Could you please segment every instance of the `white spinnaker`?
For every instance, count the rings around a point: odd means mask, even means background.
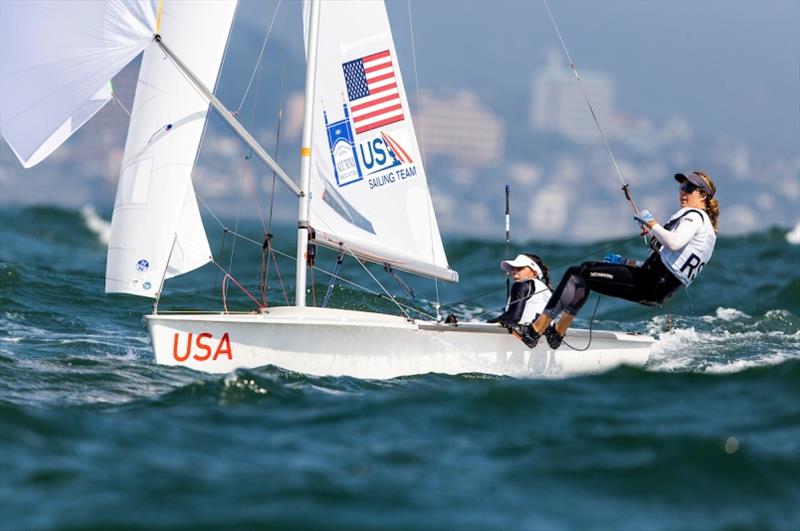
[[[458,279],[457,273],[449,269],[434,212],[384,3],[380,0],[321,2],[315,85],[311,163],[309,224],[314,228],[317,242],[336,248],[343,244],[346,250],[368,260],[431,277],[454,281]],[[308,8],[304,9],[307,33]]]
[[[155,298],[163,277],[169,278],[188,272],[210,262],[211,254],[191,180],[192,171],[205,125],[209,102],[197,92],[155,43],[145,51],[140,72],[113,214],[106,272],[106,292],[120,292]],[[205,85],[213,89],[219,73],[237,5],[236,0],[164,0],[161,16],[160,34],[163,41]]]
[[[108,82],[151,42],[157,19],[157,0],[93,0],[75,1],[1,0],[0,5],[0,131],[23,166],[27,169],[44,159],[105,105],[112,98]]]

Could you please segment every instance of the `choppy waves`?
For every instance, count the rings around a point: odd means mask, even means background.
[[[309,376],[271,367],[213,375],[155,365],[141,317],[150,310],[151,301],[103,294],[104,229],[101,216],[50,208],[3,212],[0,271],[0,494],[3,500],[3,526],[12,529],[206,528],[589,529],[795,529],[800,523],[800,278],[797,247],[787,245],[780,230],[739,238],[722,238],[714,259],[690,292],[678,294],[666,312],[603,298],[593,319],[590,311],[580,314],[577,325],[644,332],[658,337],[644,369],[622,367],[600,375],[554,380],[518,380],[475,374],[452,376],[429,374],[384,381]],[[439,285],[440,303],[463,320],[484,319],[504,304],[505,284],[496,262],[503,252],[502,243],[461,240],[448,243],[448,255],[463,279],[458,286]],[[200,270],[193,281],[176,280],[162,303],[176,308],[221,308],[213,271]],[[509,252],[536,250],[555,269],[597,249],[611,247],[629,256],[641,252],[641,244],[549,245],[532,242]],[[394,304],[346,285],[337,285],[334,305],[395,313]],[[251,287],[257,281],[258,253],[241,249],[235,272]],[[434,314],[437,291],[430,284],[410,280],[420,299],[403,301]],[[276,238],[290,252],[295,238],[289,227]],[[366,284],[360,267],[354,265],[342,273]],[[278,288],[269,291],[270,301],[281,302]],[[211,233],[213,250],[221,248],[219,236]],[[744,247],[757,263],[742,259]]]
[[[660,332],[666,328],[665,317],[654,318],[650,332],[658,335],[658,340],[653,347],[647,369],[657,371],[685,371],[719,373],[735,372],[754,367],[775,365],[790,360],[800,360],[800,319],[785,310],[772,310],[761,316],[750,316],[739,310],[728,308],[718,308],[715,314],[696,318],[676,318],[672,330]]]

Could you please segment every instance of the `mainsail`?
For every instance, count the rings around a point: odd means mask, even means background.
[[[19,1],[0,1],[0,131],[23,166],[29,168],[46,158],[111,99],[110,80],[151,43],[157,22],[156,0],[147,1],[127,0],[102,0],[59,2],[35,0]]]
[[[453,281],[458,279],[457,273],[449,269],[435,216],[385,7],[382,1],[358,1],[321,2],[315,82],[308,221],[319,243],[351,253],[368,260],[430,277]],[[306,33],[309,11],[306,7]]]
[[[106,291],[155,297],[162,279],[188,272],[209,262],[211,253],[200,215],[191,177],[206,121],[210,101],[199,94],[158,46],[153,45],[145,51],[138,81],[114,209],[106,273]],[[159,24],[161,38],[206,86],[213,88],[216,84],[237,5],[236,1],[183,0],[164,2]]]

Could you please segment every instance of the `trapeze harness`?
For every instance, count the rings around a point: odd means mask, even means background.
[[[562,312],[574,316],[585,303],[591,291],[651,306],[661,305],[667,302],[679,287],[691,283],[710,259],[715,245],[716,237],[710,218],[702,209],[684,208],[674,214],[663,227],[653,227],[651,245],[652,253],[641,266],[595,262],[585,262],[581,265],[569,268],[561,280],[543,313],[553,319]],[[691,234],[688,242],[677,248],[670,248],[668,243],[673,235],[684,236]]]
[[[512,286],[509,298],[504,313],[499,316],[489,320],[489,323],[499,322],[505,326],[510,326],[519,323],[528,323],[534,320],[543,310],[552,293],[548,287],[541,281],[537,279],[532,279],[524,281],[515,282]]]

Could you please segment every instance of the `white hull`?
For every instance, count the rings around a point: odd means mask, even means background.
[[[653,338],[621,332],[593,331],[590,349],[578,352],[565,345],[556,351],[550,350],[543,339],[536,349],[530,349],[498,325],[481,323],[451,325],[409,320],[397,316],[337,309],[278,307],[261,314],[158,314],[145,317],[150,332],[157,364],[181,366],[208,373],[226,373],[238,368],[252,368],[269,365],[310,375],[348,376],[371,379],[384,379],[431,372],[447,374],[478,373],[519,377],[558,377],[601,372],[622,364],[642,366],[647,362]],[[589,342],[588,330],[573,330],[565,340],[579,349]]]

